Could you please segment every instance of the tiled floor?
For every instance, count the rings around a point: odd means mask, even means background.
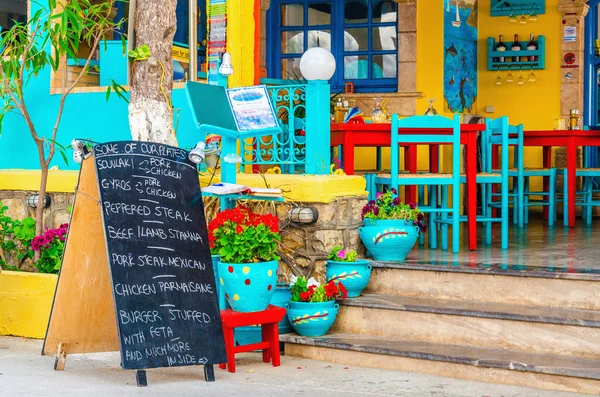
[[[511,224],[509,232],[509,250],[500,250],[499,224],[494,226],[494,244],[490,246],[484,244],[484,230],[483,226],[478,225],[478,246],[476,251],[469,251],[467,245],[466,226],[462,224],[461,233],[466,233],[462,239],[463,245],[461,253],[455,254],[445,251],[428,249],[427,245],[413,250],[406,260],[407,263],[462,267],[479,267],[503,270],[524,270],[533,271],[540,270],[554,272],[593,274],[600,276],[600,219],[596,219],[591,226],[586,225],[584,221],[578,219],[576,228],[564,228],[560,220],[556,226],[550,228],[540,219],[533,219],[528,226],[521,229]]]

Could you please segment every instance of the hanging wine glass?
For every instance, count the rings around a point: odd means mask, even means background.
[[[427,116],[437,116],[438,114],[433,105],[435,99],[428,99],[429,103],[429,106],[424,115]]]
[[[514,77],[511,72],[509,66],[507,77],[506,75],[505,81],[508,83],[513,83],[514,79]]]
[[[498,73],[498,74],[495,80],[495,84],[498,85],[502,85],[503,81],[503,79],[500,74],[500,68],[497,69]]]
[[[529,17],[529,21],[534,22],[538,20],[538,17],[536,13],[535,8],[536,7],[535,3],[532,3],[532,11]]]
[[[524,12],[519,19],[520,24],[526,24],[527,22],[527,16]]]
[[[531,70],[529,75],[528,76],[528,82],[530,82],[532,83],[536,81],[536,76],[534,72],[533,71],[533,67],[531,67]]]
[[[511,13],[508,18],[509,22],[514,23],[517,21],[517,18],[514,12],[514,10],[511,6]]]
[[[522,67],[520,70],[519,76],[517,80],[517,84],[519,85],[523,85],[525,83],[525,79],[522,72]]]

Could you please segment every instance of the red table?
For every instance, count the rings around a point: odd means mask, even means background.
[[[331,124],[331,146],[343,145],[342,153],[344,165],[344,172],[349,175],[354,175],[354,147],[391,147],[391,124],[360,124],[346,123],[344,124]],[[476,250],[476,220],[477,192],[476,186],[477,164],[477,141],[478,133],[485,130],[485,124],[461,124],[461,144],[465,145],[466,149],[465,167],[466,175],[468,228],[469,236],[469,250]],[[411,173],[417,173],[416,145],[409,145],[409,153],[408,168]],[[401,129],[402,134],[422,134],[424,129]],[[430,160],[435,157],[437,151],[434,144],[430,149]],[[432,172],[437,172],[437,160],[432,163]]]
[[[572,130],[547,130],[545,131],[524,131],[524,146],[537,146],[543,148],[543,167],[550,168],[552,159],[551,148],[561,146],[566,147],[566,154],[567,162],[566,169],[568,180],[568,186],[569,216],[568,223],[569,227],[575,227],[575,211],[576,184],[577,156],[577,148],[583,146],[600,146],[600,131]],[[547,186],[543,187],[547,190]]]

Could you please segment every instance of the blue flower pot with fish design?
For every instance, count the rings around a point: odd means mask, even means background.
[[[288,318],[292,326],[299,335],[311,337],[322,336],[326,334],[334,323],[338,313],[339,305],[335,301],[321,302],[290,302],[286,305]]]
[[[359,228],[359,232],[361,239],[367,250],[376,261],[404,261],[416,243],[419,233],[419,228],[410,221],[400,220],[382,220],[364,219],[364,226]]]
[[[332,281],[336,283],[341,282],[346,289],[349,298],[359,297],[366,286],[367,286],[370,279],[372,267],[369,260],[360,259],[353,262],[349,262],[327,261],[326,268],[326,276],[327,282]]]

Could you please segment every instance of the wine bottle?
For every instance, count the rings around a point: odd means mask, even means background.
[[[499,40],[497,44],[496,45],[495,50],[499,52],[503,52],[506,51],[506,47],[504,43],[503,42],[503,36],[501,35],[499,35]],[[505,57],[501,56],[496,58],[496,62],[505,62]]]
[[[519,51],[521,50],[521,46],[519,42],[518,35],[519,34],[515,34],[514,37],[514,41],[511,47],[511,51]],[[517,56],[515,56],[512,61],[514,62],[518,62],[521,61],[521,58]]]
[[[527,50],[530,51],[534,51],[538,49],[538,47],[537,43],[534,39],[534,33],[530,34],[530,40],[528,44],[527,45]],[[529,55],[528,57],[528,61],[530,62],[534,62],[537,61],[537,56],[533,55]]]

